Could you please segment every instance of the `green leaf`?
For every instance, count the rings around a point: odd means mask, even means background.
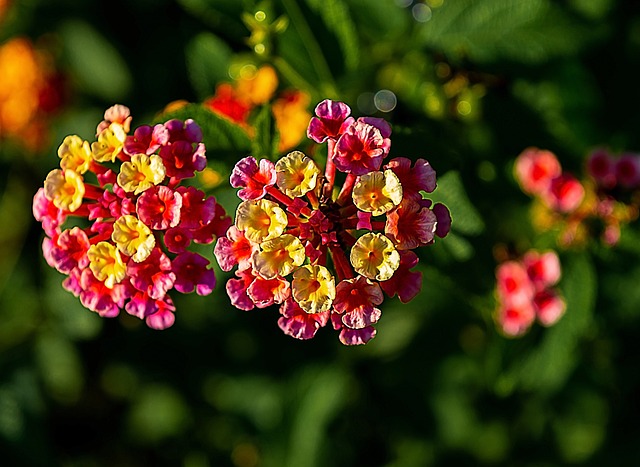
[[[197,35],[186,47],[186,59],[189,76],[192,85],[199,97],[202,99],[213,94],[217,83],[229,79],[228,68],[232,52],[229,46],[214,34],[208,32],[204,32]]]
[[[449,208],[452,218],[452,229],[467,235],[476,235],[480,233],[484,230],[484,224],[478,212],[469,199],[464,188],[460,174],[456,171],[450,171],[438,179],[438,187],[433,193],[429,193],[428,197],[435,202],[440,202],[444,204]]]
[[[321,16],[329,30],[335,34],[337,38],[344,57],[346,66],[348,70],[353,70],[358,67],[360,54],[358,38],[356,34],[356,28],[351,17],[349,10],[344,0],[307,0],[309,7]]]
[[[573,54],[584,45],[586,35],[584,29],[573,22],[562,12],[547,0],[485,0],[481,1],[469,0],[444,1],[443,6],[433,10],[432,19],[420,27],[419,39],[424,45],[447,54],[454,59],[467,57],[479,62],[492,62],[502,58],[527,63],[539,63],[555,56],[567,56]]]
[[[243,10],[242,2],[235,0],[178,0],[181,6],[192,15],[205,23],[213,29],[217,31],[222,31],[229,35],[239,39],[247,36],[247,29],[239,19]]]
[[[229,120],[218,115],[198,104],[189,104],[177,110],[161,115],[157,121],[165,121],[171,119],[176,119],[185,120],[191,118],[202,128],[203,134],[203,140],[209,152],[218,150],[230,152],[235,154],[244,153],[251,149],[251,142],[246,132],[240,127]]]
[[[255,134],[251,141],[251,152],[254,157],[259,158],[263,158],[274,159],[278,154],[278,137],[273,118],[270,106],[263,106],[256,115],[254,123]]]
[[[86,91],[109,101],[115,101],[124,97],[131,91],[132,83],[132,78],[126,63],[117,50],[111,45],[109,41],[91,26],[83,21],[72,20],[64,23],[60,29],[60,34],[69,64],[69,69]]]
[[[370,0],[346,0],[353,14],[353,18],[356,23],[357,30],[361,31],[374,38],[384,38],[385,41],[396,39],[406,33],[410,17],[394,0],[377,0],[373,2]]]

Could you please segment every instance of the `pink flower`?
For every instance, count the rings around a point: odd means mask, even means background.
[[[182,205],[182,196],[177,192],[165,186],[155,186],[148,189],[141,194],[136,203],[136,212],[139,218],[149,227],[156,230],[165,230],[171,227],[175,227],[180,220],[180,216]]]
[[[288,335],[297,339],[304,340],[310,339],[314,337],[319,328],[323,327],[327,324],[330,312],[314,313],[307,313],[292,299],[288,299],[281,305],[280,310],[281,316],[278,320],[278,325],[283,332]]]
[[[411,159],[402,157],[392,159],[384,168],[390,169],[397,175],[401,183],[403,190],[403,199],[409,199],[414,201],[418,201],[422,200],[421,190],[430,193],[436,189],[436,171],[430,166],[429,162],[423,159],[418,159],[414,164],[413,169],[411,166]]]
[[[392,277],[392,278],[386,281],[380,282],[380,286],[385,293],[391,297],[397,295],[402,303],[406,303],[413,299],[420,291],[422,287],[422,273],[417,271],[410,271],[410,269],[417,265],[419,260],[417,256],[413,251],[407,250],[403,250],[399,252],[400,254],[400,265]]]
[[[127,136],[124,145],[124,151],[127,155],[132,156],[139,153],[150,155],[154,153],[162,146],[166,145],[169,140],[169,133],[165,126],[160,124],[158,124],[153,127],[146,125],[136,128],[132,136]]]
[[[440,203],[436,203],[433,207],[432,210],[435,215],[437,220],[436,229],[435,233],[438,237],[443,238],[450,232],[452,220],[450,212],[448,208],[444,204]]]
[[[523,264],[517,261],[508,261],[499,265],[496,271],[497,287],[499,298],[504,302],[519,307],[524,304],[532,302],[534,294],[534,287],[532,282],[529,277],[527,270]]]
[[[308,138],[313,140],[317,143],[322,143],[329,139],[336,140],[339,136],[345,132],[346,128],[354,122],[353,118],[349,117],[351,110],[348,105],[342,102],[338,102],[325,99],[316,106],[315,111],[316,117],[311,118],[307,131]]]
[[[241,270],[240,269],[236,271],[236,275],[240,279],[229,279],[226,284],[226,290],[233,306],[239,309],[246,311],[252,310],[256,305],[246,292],[256,276],[252,273],[251,269]]]
[[[79,296],[83,306],[97,313],[103,317],[113,317],[117,316],[125,301],[130,295],[129,290],[126,284],[117,284],[112,288],[107,288],[104,282],[97,280],[90,269],[84,269],[81,273],[79,281],[81,288]]]
[[[149,256],[143,262],[137,263],[131,260],[127,266],[127,273],[131,278],[131,284],[138,290],[145,293],[152,299],[156,300],[164,298],[166,294],[173,286],[177,276],[172,271],[171,259],[158,248],[154,248]]]
[[[636,188],[640,183],[640,156],[627,153],[629,154],[623,154],[617,161],[615,165],[615,172],[618,183],[626,188]]]
[[[554,291],[547,289],[536,294],[534,301],[536,309],[536,314],[539,322],[544,326],[550,326],[556,323],[563,315],[566,309],[565,303]]]
[[[291,294],[290,289],[290,285],[288,281],[280,277],[276,277],[271,279],[265,279],[257,275],[248,288],[247,293],[257,308],[264,308],[273,304],[278,304],[282,303],[289,298]]]
[[[214,271],[207,268],[209,261],[199,254],[187,251],[176,256],[172,263],[174,272],[176,277],[175,284],[175,289],[182,293],[191,293],[195,290],[198,295],[208,295],[213,291],[216,281]]]
[[[206,166],[205,146],[200,142],[194,151],[192,143],[184,140],[179,140],[173,143],[160,147],[159,155],[162,159],[165,167],[167,176],[174,178],[178,180],[193,177],[196,171],[202,171]]]
[[[498,309],[496,319],[503,333],[510,337],[515,337],[520,336],[527,332],[533,323],[536,317],[534,309],[531,302],[517,303],[509,303],[505,304]]]
[[[41,187],[34,195],[32,209],[34,217],[37,221],[41,222],[44,231],[48,236],[53,237],[60,231],[60,226],[66,221],[66,212],[56,207],[45,195],[44,188]]]
[[[172,253],[183,253],[187,249],[191,242],[192,236],[190,230],[179,227],[173,227],[175,228],[170,228],[165,231],[164,239],[164,243],[168,251]]]
[[[377,330],[372,326],[368,326],[360,329],[342,328],[339,334],[339,341],[345,345],[353,346],[351,345],[361,345],[365,344],[375,337]]]
[[[408,200],[403,202],[398,208],[388,213],[385,228],[386,235],[394,242],[396,247],[400,250],[408,250],[423,246],[433,241],[436,229],[437,221],[437,217],[428,207],[424,207],[418,202]]]
[[[238,193],[239,197],[244,200],[254,200],[263,198],[266,194],[269,187],[275,185],[277,176],[273,162],[266,159],[261,159],[259,166],[254,157],[248,156],[237,162],[232,172],[230,179],[231,186],[235,188],[241,188]]]
[[[173,143],[181,140],[190,143],[201,143],[203,138],[203,134],[201,129],[197,123],[192,119],[188,119],[183,122],[176,119],[165,122],[164,125],[169,133],[169,143]]]
[[[573,176],[565,173],[553,178],[547,191],[542,194],[542,197],[549,207],[561,212],[571,212],[577,209],[584,198],[585,190],[581,183]]]
[[[175,320],[175,314],[174,316],[175,307],[172,300],[168,297],[166,297],[162,300],[157,300],[157,311],[151,315],[147,316],[145,320],[148,327],[158,330],[163,330],[173,325]]]
[[[387,156],[390,148],[390,140],[388,134],[385,138],[380,128],[369,123],[361,117],[357,121],[347,128],[345,132],[341,135],[336,144],[336,149],[334,160],[335,165],[338,170],[356,175],[363,175],[369,172],[379,170],[382,164],[383,159]],[[387,128],[383,126],[382,130],[386,132]]]
[[[48,246],[49,251],[45,253],[45,257],[50,258],[55,268],[62,273],[67,274],[73,269],[77,268],[84,269],[88,264],[87,252],[91,245],[85,232],[78,227],[73,227],[72,229],[63,231],[59,236],[55,237],[55,242],[51,242]]]
[[[237,264],[239,269],[246,269],[251,266],[251,259],[253,255],[258,249],[257,245],[251,242],[245,237],[244,233],[232,225],[227,232],[225,237],[218,238],[214,251],[218,263],[223,271],[229,271]]]
[[[180,227],[188,229],[197,229],[211,222],[215,216],[216,210],[216,202],[214,197],[206,197],[204,192],[193,187],[179,187],[175,190],[182,196],[182,204],[180,214]]]
[[[561,274],[560,262],[557,254],[553,251],[539,252],[532,250],[523,255],[523,263],[526,268],[529,277],[538,291],[554,285],[559,281]]]
[[[562,171],[560,164],[555,156],[552,152],[535,148],[528,148],[517,157],[514,168],[516,178],[520,184],[524,192],[534,195],[541,195],[550,187],[551,180],[559,176]]]

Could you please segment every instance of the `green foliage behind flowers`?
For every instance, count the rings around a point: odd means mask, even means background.
[[[49,65],[60,74],[54,92],[23,100],[43,103],[55,95],[63,100],[43,123],[51,134],[48,148],[22,144],[0,126],[0,443],[3,465],[347,466],[532,465],[634,465],[638,458],[638,339],[640,314],[640,231],[631,210],[614,245],[602,241],[593,215],[580,244],[560,245],[556,227],[539,228],[540,212],[513,176],[516,157],[531,146],[553,152],[566,172],[596,187],[586,168],[591,150],[603,147],[617,158],[640,151],[638,72],[640,68],[640,6],[623,0],[568,0],[564,1],[466,0],[185,0],[81,2],[35,0],[0,2],[0,46],[21,35],[50,53]],[[376,337],[364,347],[345,348],[326,332],[306,343],[282,335],[275,322],[276,308],[244,312],[231,307],[223,286],[232,275],[215,266],[218,284],[211,295],[176,296],[176,325],[165,331],[153,331],[125,313],[115,320],[100,319],[59,287],[62,277],[42,259],[40,225],[30,217],[31,198],[57,161],[57,146],[71,133],[89,141],[104,110],[116,102],[130,106],[138,124],[192,118],[202,126],[209,170],[189,182],[234,212],[238,200],[227,179],[237,161],[249,155],[277,160],[278,135],[271,117],[271,101],[256,107],[244,128],[200,105],[219,86],[265,64],[277,70],[278,91],[303,90],[314,104],[326,98],[348,103],[357,115],[381,116],[394,127],[389,158],[427,159],[437,172],[438,188],[429,197],[451,208],[452,232],[429,248],[416,250],[425,286],[409,304],[388,298]],[[557,252],[563,271],[555,287],[566,303],[565,314],[551,327],[535,326],[519,338],[506,338],[496,327],[496,267],[531,250]],[[633,188],[593,188],[632,209],[638,200]],[[212,245],[196,245],[197,252],[216,265]],[[164,113],[165,106],[176,99],[190,103]],[[307,153],[312,147],[304,137],[296,149]],[[5,111],[5,87],[0,86],[0,114]],[[13,76],[3,67],[0,80]],[[314,157],[327,158],[323,148]]]

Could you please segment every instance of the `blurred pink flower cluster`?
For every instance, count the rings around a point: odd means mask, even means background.
[[[619,241],[622,225],[638,218],[638,200],[631,198],[625,200],[620,197],[620,190],[631,190],[640,183],[640,158],[627,154],[616,159],[604,151],[598,150],[591,155],[587,163],[587,170],[590,176],[580,180],[563,170],[555,154],[550,151],[533,148],[528,148],[521,153],[515,161],[514,172],[515,177],[524,192],[534,197],[535,201],[532,211],[534,225],[541,231],[555,229],[559,231],[558,242],[562,247],[586,244],[591,238],[598,237],[607,245],[614,245]]]
[[[131,116],[128,107],[116,105],[106,111],[102,122],[98,125],[95,142],[90,143],[75,135],[67,136],[59,147],[60,168],[51,171],[33,199],[33,214],[41,224],[46,235],[43,242],[44,256],[48,264],[67,276],[63,283],[64,288],[79,297],[82,305],[104,317],[116,317],[121,309],[145,321],[150,328],[163,329],[173,325],[175,306],[168,292],[174,289],[182,293],[197,292],[200,296],[211,293],[215,285],[215,276],[207,258],[188,250],[191,243],[210,244],[230,226],[230,219],[215,199],[192,186],[186,186],[181,183],[206,167],[206,158],[201,129],[193,120],[172,120],[153,126],[140,126],[130,133]]]
[[[496,269],[496,278],[497,282],[496,291],[498,306],[494,317],[499,328],[506,336],[515,337],[525,334],[536,320],[544,326],[550,326],[554,324],[561,318],[565,311],[565,303],[554,288],[561,276],[561,267],[557,254],[552,251],[539,252],[535,250],[530,250],[521,259],[504,261]]]
[[[230,180],[242,201],[236,210],[235,223],[216,244],[215,253],[222,270],[229,271],[237,266],[236,277],[227,282],[226,288],[233,305],[242,310],[280,305],[279,327],[287,334],[298,339],[311,339],[319,329],[330,322],[344,345],[364,344],[375,336],[384,296],[398,295],[403,303],[418,295],[422,282],[421,272],[412,271],[419,261],[413,249],[433,243],[436,236],[444,237],[449,231],[451,220],[447,207],[423,198],[423,193],[431,193],[436,187],[436,173],[425,159],[413,161],[401,157],[392,159],[383,167],[391,146],[391,127],[384,119],[367,117],[353,118],[349,107],[345,103],[326,100],[318,104],[308,125],[307,136],[318,144],[327,143],[327,160],[324,173],[312,158],[299,151],[291,152],[274,163],[265,159],[244,158],[236,164]],[[334,188],[338,171],[345,180],[339,190]]]

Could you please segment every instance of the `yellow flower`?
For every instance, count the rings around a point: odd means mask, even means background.
[[[352,195],[354,203],[361,211],[371,212],[373,216],[380,215],[389,211],[399,204],[402,200],[403,192],[400,180],[392,170],[387,169],[383,172],[370,172],[359,177],[353,189]]]
[[[237,81],[236,88],[238,97],[242,100],[254,106],[263,104],[269,101],[273,95],[278,85],[278,78],[274,69],[270,66],[262,66],[253,76],[246,78],[242,78]]]
[[[385,281],[391,278],[400,265],[400,256],[390,240],[384,235],[377,233],[367,233],[358,239],[351,250],[350,260],[356,272],[370,279],[374,279],[380,281]]]
[[[315,188],[320,171],[314,161],[299,151],[294,151],[277,161],[275,165],[277,176],[276,182],[279,188],[286,194],[291,197],[298,197],[302,196]]]
[[[326,267],[318,265],[304,265],[293,274],[292,289],[293,298],[306,313],[319,313],[328,311],[330,309],[336,294],[334,278]]]
[[[253,256],[254,268],[260,275],[266,279],[272,279],[278,276],[285,276],[289,274],[304,262],[306,255],[304,246],[298,238],[288,234],[284,234],[280,236],[263,242],[260,246],[261,251],[257,251]]]
[[[89,266],[97,280],[103,281],[106,287],[111,288],[116,284],[122,281],[126,275],[126,266],[123,262],[119,252],[113,244],[104,241],[90,246],[87,255],[90,261]]]
[[[122,125],[118,123],[111,123],[108,128],[104,129],[98,136],[98,141],[91,144],[91,148],[94,159],[99,162],[104,162],[109,161],[114,162],[117,156],[122,150],[126,137],[126,133]]]
[[[118,250],[124,254],[131,257],[134,262],[142,262],[150,255],[152,250],[155,245],[155,238],[149,228],[141,221],[136,217],[132,215],[124,215],[114,222],[114,229],[111,238],[117,246]]]
[[[117,178],[118,183],[126,192],[133,192],[137,195],[151,187],[159,184],[164,180],[166,173],[166,169],[160,156],[154,155],[136,154],[131,157],[131,160],[123,163]]]
[[[238,206],[236,214],[236,225],[238,229],[244,232],[246,238],[253,242],[258,243],[281,236],[288,223],[286,213],[274,202],[264,199],[258,200],[250,200],[244,201]]]
[[[82,140],[78,135],[71,135],[66,137],[58,149],[58,155],[61,159],[60,166],[64,169],[68,169],[73,170],[79,174],[83,174],[89,169],[91,161],[93,160],[89,142]]]
[[[85,188],[82,176],[72,170],[67,170],[53,169],[47,176],[44,183],[45,196],[58,208],[72,212],[76,211],[81,205],[85,192]]]

